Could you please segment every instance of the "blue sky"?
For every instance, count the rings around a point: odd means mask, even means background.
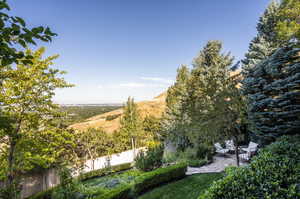
[[[268,4],[270,0],[89,0],[85,1],[79,0],[26,0],[18,1],[8,0],[12,9],[11,13],[24,18],[29,26],[46,25],[59,35],[49,44],[43,43],[39,44],[47,47],[47,55],[60,54],[54,66],[67,71],[66,80],[76,85],[76,87],[57,91],[55,101],[59,103],[89,103],[124,102],[128,96],[133,96],[137,101],[150,99],[164,91],[171,85],[175,77],[177,68],[182,64],[190,65],[193,59],[198,53],[208,40],[216,39],[223,41],[225,51],[230,51],[237,59],[241,59],[247,50],[250,40],[256,35],[256,25],[259,18]]]

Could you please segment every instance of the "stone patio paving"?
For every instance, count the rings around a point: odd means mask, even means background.
[[[201,167],[188,167],[187,170],[186,175],[190,175],[202,173],[209,173],[220,172],[224,171],[225,168],[229,166],[236,166],[236,159],[234,154],[228,154],[225,156],[218,155],[214,156],[213,161],[212,163]],[[240,166],[243,166],[249,164],[241,161],[240,161]]]

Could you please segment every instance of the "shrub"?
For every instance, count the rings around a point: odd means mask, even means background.
[[[93,197],[96,199],[127,199],[131,198],[130,195],[131,190],[132,186],[130,185],[122,185],[117,188],[113,189],[106,193],[97,197]]]
[[[81,174],[78,178],[78,180],[82,181],[90,179],[96,177],[107,175],[109,173],[113,173],[126,170],[132,168],[132,164],[130,163],[124,163],[119,165],[111,166],[109,171],[108,172],[107,168],[95,170],[85,173]]]
[[[186,164],[182,163],[180,164],[179,164],[163,168],[160,168],[150,172],[148,172],[142,175],[137,178],[134,184],[133,191],[133,196],[137,196],[148,190],[164,183],[180,179],[184,177],[185,177],[186,168]]]
[[[206,159],[208,161],[212,160],[213,156],[215,152],[215,150],[213,146],[208,144],[202,143],[201,144],[200,143],[196,149],[196,156],[201,159]]]
[[[56,195],[58,195],[57,191],[58,192],[60,192],[60,185],[59,185],[54,188],[49,189],[35,194],[27,198],[30,199],[51,199],[52,197],[51,195],[56,192]],[[75,179],[81,181],[82,181],[90,179],[95,177],[102,176],[107,174],[107,169],[100,169],[92,171],[82,174]],[[121,171],[126,170],[132,168],[132,167],[131,163],[123,163],[125,164],[116,165],[111,167],[109,173],[112,173]]]
[[[200,167],[208,163],[207,160],[203,159],[195,159],[193,160],[188,160],[187,162],[188,166],[193,167]]]
[[[268,146],[259,153],[259,155],[254,158],[248,167],[236,168],[231,168],[226,170],[226,177],[214,183],[205,194],[200,197],[202,199],[218,199],[220,198],[225,199],[234,198],[238,199],[247,198],[274,198],[278,199],[291,198],[295,199],[300,198],[300,189],[299,185],[300,179],[300,136],[286,137],[287,136],[281,138],[276,142]]]
[[[163,151],[164,150],[163,145],[161,145],[151,148],[149,148],[147,152],[141,151],[138,153],[136,158],[135,159],[135,165],[139,170],[146,171],[150,171],[159,167],[162,165]]]

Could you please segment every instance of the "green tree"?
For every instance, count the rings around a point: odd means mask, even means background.
[[[194,59],[193,66],[190,79],[188,83],[188,96],[184,102],[185,106],[184,110],[187,110],[188,114],[191,119],[189,134],[189,136],[193,142],[196,146],[200,143],[210,143],[216,139],[216,136],[219,136],[220,130],[219,128],[207,128],[207,121],[210,121],[211,117],[210,113],[214,110],[214,105],[219,102],[218,95],[223,89],[223,85],[227,80],[229,76],[229,68],[232,64],[233,58],[230,54],[224,54],[221,52],[222,48],[222,45],[220,41],[209,41],[205,47],[201,50],[199,55]]]
[[[27,55],[22,51],[17,49],[23,48],[27,48],[28,44],[32,44],[36,45],[36,41],[39,40],[47,42],[51,41],[53,36],[57,35],[53,32],[47,27],[45,28],[41,26],[32,28],[31,29],[27,27],[25,22],[22,18],[14,16],[10,16],[5,12],[11,10],[6,0],[0,0],[0,67],[2,67],[13,63],[22,62],[25,64],[29,61],[31,61],[31,56],[27,54]]]
[[[166,141],[170,141],[174,143],[179,149],[184,149],[189,143],[187,135],[189,119],[187,114],[185,110],[183,110],[183,103],[187,97],[187,83],[190,77],[190,73],[188,67],[184,65],[177,69],[177,74],[175,83],[169,88],[167,92],[166,105],[166,110],[164,116],[163,115],[162,128],[163,136]]]
[[[252,73],[244,80],[244,92],[248,99],[248,114],[251,130],[256,136],[262,145],[267,144],[273,141],[278,137],[282,135],[293,134],[299,133],[300,127],[299,123],[300,119],[299,98],[300,95],[299,90],[299,75],[300,64],[299,48],[297,48],[297,44],[291,44],[285,47],[280,48],[273,54],[259,64],[255,66]]]
[[[91,128],[84,132],[80,131],[76,133],[77,140],[76,147],[77,151],[76,152],[81,159],[85,161],[89,159],[92,160],[92,169],[94,169],[94,162],[96,158],[103,156],[109,155],[113,152],[114,148],[114,145],[113,141],[112,136],[108,134],[104,131],[101,129],[97,129]]]
[[[245,54],[245,58],[242,61],[243,72],[245,76],[256,64],[257,64],[274,52],[280,45],[281,41],[277,39],[277,35],[276,26],[279,20],[278,15],[280,5],[275,1],[273,0],[267,8],[262,16],[261,16],[257,25],[257,30],[258,32],[256,36],[250,43],[248,52]]]
[[[15,184],[18,177],[25,172],[38,167],[47,168],[58,162],[69,158],[71,148],[73,147],[73,135],[67,130],[61,127],[58,121],[63,119],[65,114],[59,111],[59,107],[52,102],[55,89],[68,87],[72,85],[66,83],[64,79],[58,76],[65,73],[57,69],[52,69],[53,60],[58,56],[53,56],[43,59],[44,47],[34,52],[27,50],[25,55],[32,57],[29,64],[24,64],[21,62],[15,66],[8,66],[0,70],[5,73],[7,78],[3,79],[0,92],[1,113],[1,118],[6,119],[6,124],[1,123],[0,139],[5,141],[3,148],[4,152],[0,155],[5,157],[6,162],[4,170],[6,170],[7,176],[7,186],[11,187]],[[11,198],[18,197],[14,194]]]
[[[280,10],[278,15],[279,19],[279,20],[276,27],[277,34],[280,40],[288,40],[296,38],[299,42],[300,36],[300,1],[298,0],[283,0],[280,6]]]
[[[135,103],[133,98],[129,97],[124,108],[124,114],[122,117],[120,122],[121,126],[120,130],[121,134],[126,135],[130,140],[133,151],[134,149],[134,155],[138,140],[140,136],[143,132],[142,120],[137,106]]]

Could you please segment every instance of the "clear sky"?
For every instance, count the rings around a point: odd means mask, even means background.
[[[256,35],[256,25],[259,18],[268,4],[270,0],[85,0],[8,0],[12,9],[11,13],[24,18],[29,26],[47,25],[59,35],[50,44],[40,43],[47,48],[47,55],[60,54],[54,66],[67,71],[66,80],[76,85],[76,87],[57,91],[55,101],[59,103],[89,103],[124,102],[128,96],[133,96],[137,101],[150,99],[164,91],[170,86],[175,77],[177,68],[182,64],[190,65],[193,59],[208,40],[217,39],[223,41],[225,51],[230,51],[237,59],[241,59],[247,50],[250,40]]]

